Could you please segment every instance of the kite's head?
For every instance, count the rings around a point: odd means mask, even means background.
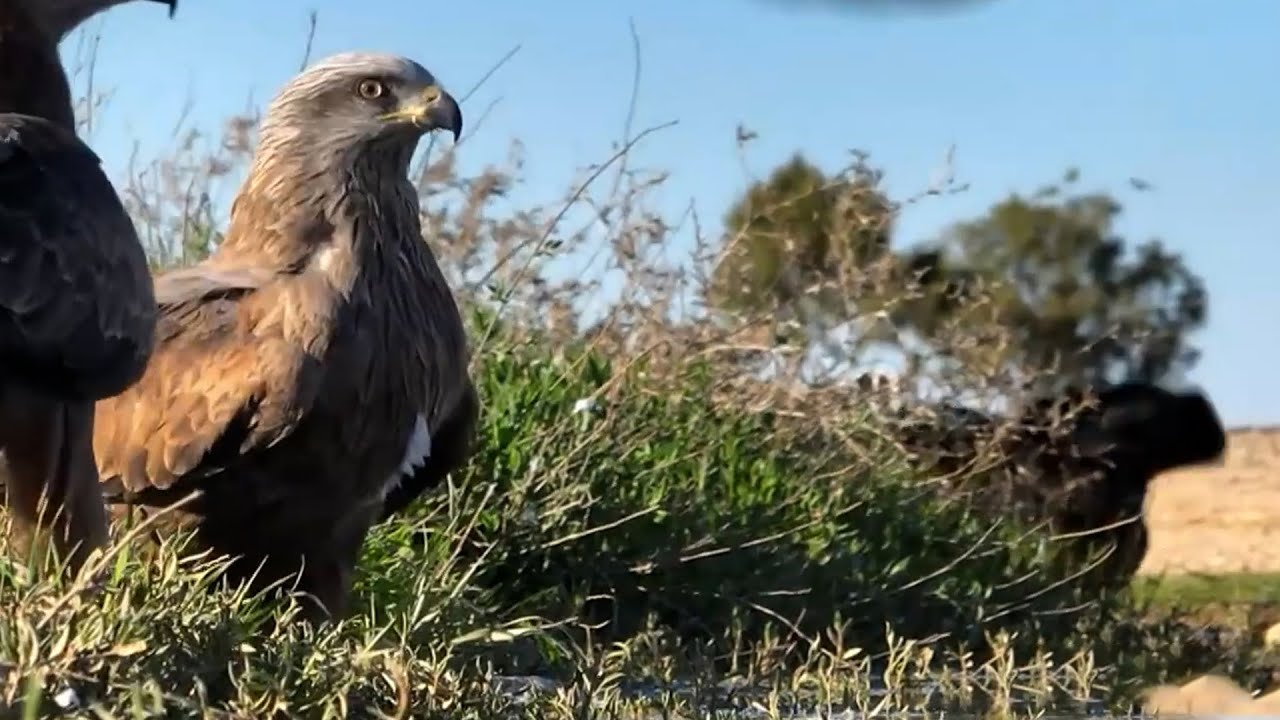
[[[462,130],[462,115],[456,100],[441,88],[431,73],[414,61],[400,56],[380,53],[343,53],[320,60],[292,79],[273,99],[264,117],[260,137],[263,148],[278,143],[296,144],[302,140],[309,152],[353,159],[370,152],[408,159],[422,135],[435,130],[449,130],[456,142]]]
[[[52,38],[59,42],[83,23],[100,12],[131,0],[27,0],[26,5],[36,20]],[[178,0],[151,0],[168,5],[170,18],[176,11]]]

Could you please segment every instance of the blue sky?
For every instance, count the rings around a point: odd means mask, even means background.
[[[643,46],[637,127],[679,120],[637,149],[643,163],[673,173],[661,196],[674,212],[694,199],[704,219],[714,219],[745,183],[797,149],[834,169],[852,148],[866,149],[887,173],[887,189],[898,197],[923,189],[954,142],[957,179],[972,185],[967,193],[924,203],[902,216],[897,233],[903,242],[926,239],[954,220],[972,217],[1011,191],[1028,191],[1079,166],[1085,188],[1115,191],[1127,205],[1122,229],[1135,241],[1158,235],[1206,279],[1211,295],[1211,321],[1198,338],[1206,354],[1190,378],[1208,391],[1230,425],[1280,422],[1280,383],[1273,369],[1280,352],[1280,278],[1280,86],[1273,77],[1280,66],[1280,3],[1273,0],[994,0],[957,13],[879,16],[833,11],[821,4],[781,0],[488,0],[442,3],[429,0],[274,0],[182,0],[174,21],[153,3],[131,3],[104,16],[89,28],[103,31],[94,83],[114,96],[92,139],[114,175],[120,177],[136,141],[145,155],[166,144],[186,102],[197,125],[216,130],[224,116],[268,99],[302,60],[309,10],[319,12],[312,57],[354,48],[400,52],[421,61],[452,89],[464,91],[516,45],[522,49],[463,106],[472,120],[496,100],[479,131],[463,148],[467,166],[501,161],[514,137],[527,144],[527,198],[548,203],[558,198],[582,166],[606,159],[623,129],[634,66],[628,20],[634,20]],[[733,137],[739,122],[760,133],[743,168]],[[1130,175],[1150,180],[1156,192],[1137,194],[1127,189]]]

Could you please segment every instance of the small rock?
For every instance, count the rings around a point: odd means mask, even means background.
[[[1259,706],[1251,694],[1229,679],[1218,675],[1204,675],[1180,686],[1164,685],[1153,688],[1144,693],[1144,713],[1166,715],[1218,716],[1222,715],[1255,716],[1268,713],[1267,709]]]

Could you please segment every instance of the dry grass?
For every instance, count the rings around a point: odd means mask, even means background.
[[[1183,469],[1160,476],[1152,483],[1146,514],[1152,541],[1139,575],[1198,573],[1280,573],[1280,427],[1239,429],[1229,432],[1227,455],[1220,464]]]

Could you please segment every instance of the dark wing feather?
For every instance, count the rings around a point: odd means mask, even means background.
[[[0,373],[69,400],[93,400],[118,393],[141,376],[151,350],[156,314],[152,282],[133,224],[94,153],[72,133],[40,119],[16,114],[0,114]]]
[[[438,486],[448,474],[462,467],[473,451],[476,428],[479,418],[480,404],[474,384],[469,383],[454,410],[433,434],[431,453],[424,464],[406,477],[388,493],[384,500],[379,522],[383,521],[404,510],[423,493]]]
[[[156,294],[161,303],[155,352],[143,378],[126,392],[97,404],[94,445],[103,482],[134,494],[150,488],[165,489],[184,477],[207,476],[225,468],[244,452],[274,444],[289,433],[311,405],[320,384],[319,360],[298,343],[290,342],[246,309],[268,285],[271,273],[250,268],[236,269],[202,265],[166,273],[156,278]]]

